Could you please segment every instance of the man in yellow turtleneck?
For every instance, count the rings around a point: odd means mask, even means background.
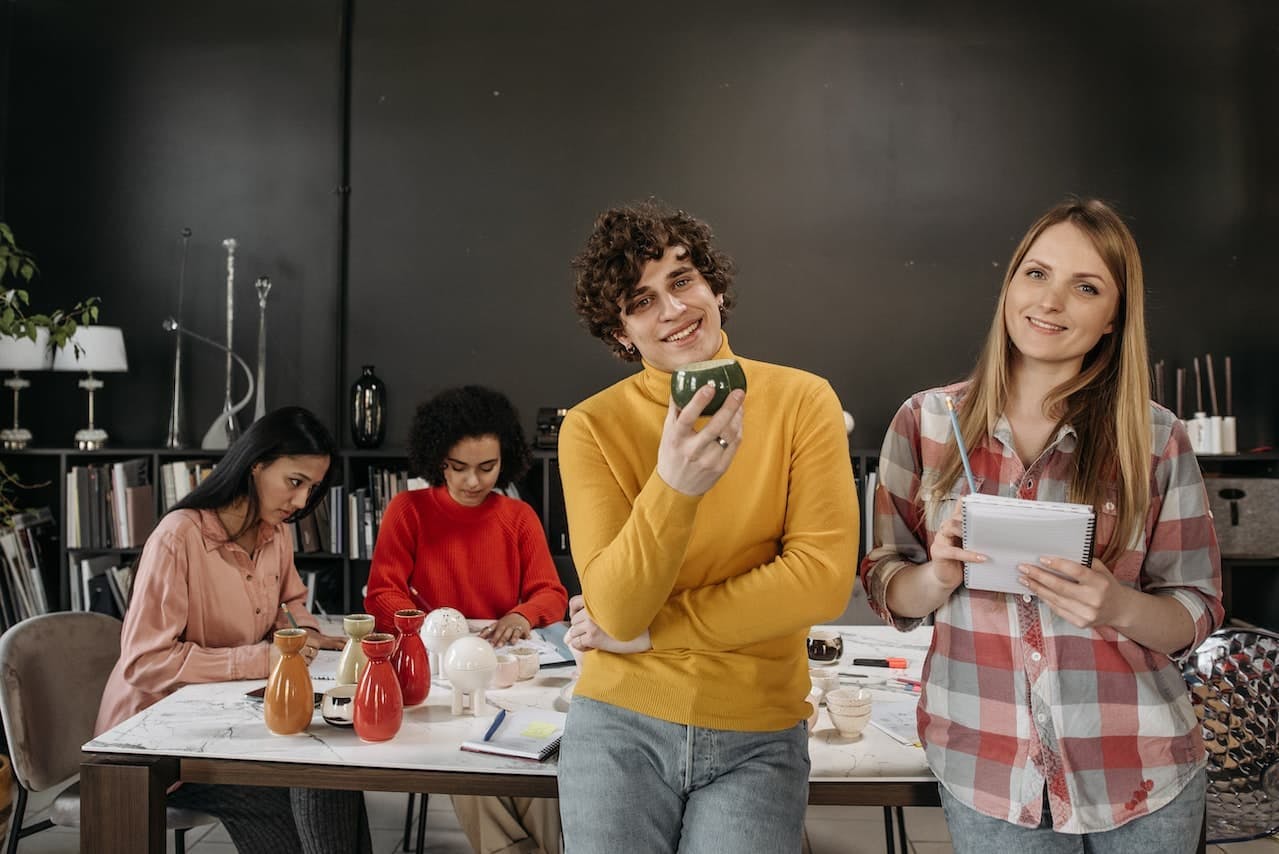
[[[561,748],[559,785],[566,850],[572,854],[603,852],[799,851],[808,796],[806,629],[842,614],[855,579],[859,520],[841,406],[826,380],[798,370],[735,357],[720,326],[732,305],[732,262],[713,245],[709,227],[689,215],[648,204],[603,212],[583,252],[574,260],[577,311],[590,330],[626,361],[642,360],[642,370],[573,407],[560,427],[559,454],[574,559],[584,594],[573,602],[569,643],[586,652]],[[716,414],[700,416],[713,393],[703,388],[681,412],[670,400],[670,372],[684,365],[714,358],[739,358],[750,392],[734,391]]]

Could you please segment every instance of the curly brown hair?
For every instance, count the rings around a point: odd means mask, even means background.
[[[511,402],[500,392],[480,386],[470,385],[445,390],[418,406],[411,427],[408,445],[409,466],[413,473],[424,478],[433,486],[444,485],[444,462],[454,446],[463,439],[494,435],[500,444],[500,471],[496,485],[500,490],[523,477],[530,467],[531,453],[521,428],[518,414]]]
[[[596,337],[608,344],[616,356],[626,361],[639,361],[639,354],[628,350],[615,337],[622,328],[620,305],[633,295],[645,265],[662,257],[668,248],[678,245],[688,248],[691,261],[706,280],[714,294],[722,296],[721,323],[726,322],[736,297],[731,292],[735,269],[731,258],[713,245],[713,236],[709,225],[684,211],[669,209],[652,200],[609,209],[598,216],[584,249],[571,262],[575,277],[574,305],[583,325]]]

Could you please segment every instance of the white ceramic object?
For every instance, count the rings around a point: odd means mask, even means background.
[[[837,671],[829,669],[810,668],[809,672],[810,680],[813,688],[825,694],[840,688],[840,678]]]
[[[452,608],[444,607],[435,609],[427,614],[421,632],[421,636],[429,654],[429,665],[433,673],[442,672],[441,662],[442,657],[454,641],[469,634],[467,622],[461,612]]]
[[[511,651],[518,664],[518,679],[525,680],[533,678],[540,668],[540,657],[537,650],[529,647],[517,647]]]
[[[444,670],[452,685],[452,713],[459,716],[468,706],[473,716],[485,705],[485,691],[494,680],[498,663],[496,653],[488,642],[480,638],[468,636],[453,640],[444,655]]]
[[[518,662],[514,655],[507,653],[497,654],[497,663],[494,682],[494,687],[501,689],[511,687],[518,678]]]
[[[834,726],[841,736],[848,738],[859,738],[869,721],[871,714],[869,705],[864,712],[848,713],[842,712],[828,705],[827,712]]]
[[[354,699],[357,689],[357,685],[351,684],[340,684],[324,692],[321,704],[322,717],[328,723],[335,726],[346,727],[353,726]]]
[[[849,713],[857,712],[869,709],[872,701],[872,695],[867,689],[858,687],[847,687],[836,689],[828,692],[825,698],[828,708],[839,710]]]
[[[808,731],[810,735],[815,731],[817,726],[819,713],[819,707],[822,697],[822,691],[815,687],[806,699],[812,708],[812,712],[808,720]]]

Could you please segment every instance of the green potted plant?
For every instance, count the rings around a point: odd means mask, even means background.
[[[59,309],[49,313],[27,313],[30,302],[29,285],[39,270],[32,256],[17,245],[12,231],[7,224],[0,222],[0,338],[26,339],[36,342],[41,330],[46,330],[50,346],[56,348],[64,347],[80,326],[94,323],[98,316],[98,301],[96,297],[79,302],[70,309]],[[13,488],[24,486],[0,461],[0,524],[7,525],[18,509],[14,503]]]

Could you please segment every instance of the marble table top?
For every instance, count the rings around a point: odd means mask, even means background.
[[[308,730],[293,736],[275,736],[264,727],[261,704],[246,699],[245,693],[263,685],[265,680],[188,685],[84,745],[85,752],[249,760],[418,770],[540,775],[556,774],[555,760],[541,762],[462,751],[460,742],[482,735],[497,709],[521,706],[566,709],[576,671],[575,667],[543,667],[534,679],[487,691],[487,709],[479,716],[450,714],[451,688],[444,677],[434,677],[426,703],[406,710],[402,728],[392,740],[379,744],[363,743],[352,729],[328,725],[317,711]],[[823,707],[810,741],[813,780],[849,779],[893,781],[931,779],[921,748],[902,744],[871,725],[856,739],[843,738],[833,727]],[[908,660],[908,670],[894,673],[918,677],[931,635],[931,627],[900,634],[888,626],[843,626],[844,658],[902,656]],[[911,697],[870,686],[876,700],[900,701]],[[333,682],[316,678],[312,685],[321,692]]]

